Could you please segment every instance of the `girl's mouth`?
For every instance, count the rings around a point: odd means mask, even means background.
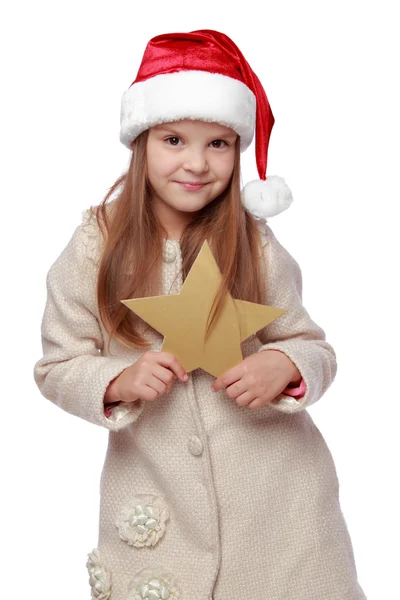
[[[203,188],[207,185],[209,185],[207,183],[201,184],[202,183],[186,182],[176,182],[186,190],[189,191],[197,191]]]

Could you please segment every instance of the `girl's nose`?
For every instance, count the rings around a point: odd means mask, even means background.
[[[185,153],[183,168],[194,173],[198,173],[199,174],[208,171],[208,164],[207,159],[205,153],[201,150],[192,149],[188,149]]]

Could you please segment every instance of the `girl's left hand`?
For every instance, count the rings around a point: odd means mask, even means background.
[[[248,356],[238,365],[227,371],[215,380],[211,390],[216,391],[225,389],[228,396],[236,401],[239,406],[247,406],[252,409],[262,407],[273,400],[286,388],[289,383],[301,380],[301,375],[294,363],[282,352],[275,350],[266,350]]]

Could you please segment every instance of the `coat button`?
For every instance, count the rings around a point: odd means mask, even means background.
[[[189,449],[189,450],[194,456],[198,456],[202,454],[203,452],[203,445],[199,437],[195,435],[194,435],[190,437],[188,445]]]

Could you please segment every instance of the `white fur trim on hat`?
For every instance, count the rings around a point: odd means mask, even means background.
[[[232,129],[241,137],[240,150],[244,151],[250,144],[253,138],[256,112],[256,98],[252,91],[241,81],[221,74],[204,71],[180,71],[175,73],[157,75],[141,82],[135,83],[124,93],[121,102],[120,141],[129,148],[131,143],[140,133],[157,124],[187,119],[200,120],[208,122],[216,122]]]
[[[292,194],[290,189],[282,177],[274,175],[275,176],[268,176],[266,180],[255,180],[246,184],[241,193],[242,201],[245,207],[255,216],[262,219],[266,219],[277,215],[287,209],[292,204],[293,200]]]

